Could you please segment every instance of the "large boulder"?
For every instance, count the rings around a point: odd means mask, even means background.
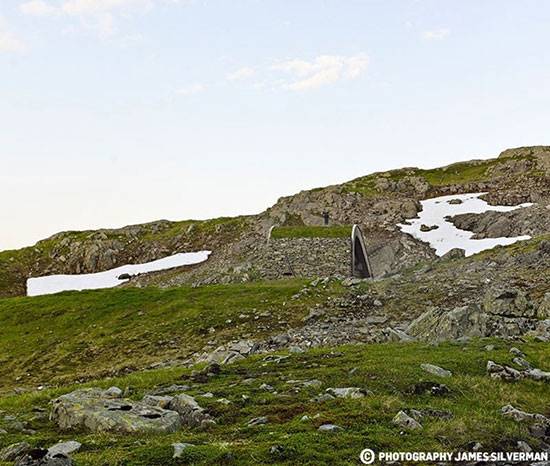
[[[482,313],[477,305],[466,306],[458,307],[450,311],[437,308],[430,309],[412,322],[407,329],[407,333],[421,340],[433,342],[457,339],[461,337],[481,337],[486,335],[487,318],[486,314]]]
[[[455,308],[451,310],[446,310],[438,308],[433,308],[427,311],[412,322],[407,329],[407,333],[422,341],[436,342],[448,340],[454,340],[465,337],[486,337],[490,336],[507,337],[515,337],[523,335],[537,327],[537,320],[532,317],[516,317],[485,312],[476,305],[469,305]],[[532,308],[528,306],[527,314],[534,314]],[[498,306],[504,306],[501,302]],[[544,334],[544,328],[540,331]]]
[[[180,417],[177,412],[151,406],[145,403],[125,399],[109,397],[106,391],[96,388],[89,388],[75,391],[55,399],[52,403],[53,407],[49,418],[62,429],[82,429],[95,432],[133,433],[137,432],[160,433],[171,433],[180,429],[181,425]]]
[[[523,291],[514,288],[496,287],[487,290],[484,297],[483,304],[486,313],[496,315],[510,317],[521,317],[532,318],[536,316],[536,311],[529,301],[527,297]]]

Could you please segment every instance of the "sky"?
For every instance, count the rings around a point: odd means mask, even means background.
[[[0,250],[27,246],[58,231],[120,226],[160,219],[197,219],[262,212],[280,197],[305,189],[343,182],[372,172],[407,166],[437,167],[461,160],[492,157],[508,147],[550,144],[550,1],[536,0],[217,0],[0,0]]]

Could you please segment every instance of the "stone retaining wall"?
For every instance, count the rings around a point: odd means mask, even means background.
[[[349,238],[283,238],[281,239],[270,239],[265,251],[265,255],[256,266],[266,278],[278,278],[290,275],[301,277],[322,277],[338,275],[346,277],[351,275],[351,243]]]

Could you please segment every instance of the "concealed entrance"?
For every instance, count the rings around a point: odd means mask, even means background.
[[[373,278],[373,273],[367,253],[366,248],[361,229],[358,225],[354,225],[352,229],[351,240],[351,276],[358,278]]]

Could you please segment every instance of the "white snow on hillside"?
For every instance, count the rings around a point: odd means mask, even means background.
[[[437,255],[441,256],[453,248],[465,249],[466,257],[499,245],[508,245],[521,240],[531,239],[528,235],[523,236],[480,239],[472,239],[475,233],[457,228],[444,217],[467,213],[482,213],[488,211],[506,212],[532,205],[527,203],[516,206],[496,206],[490,205],[479,197],[486,193],[472,193],[460,195],[450,195],[421,201],[423,210],[419,213],[417,218],[408,220],[408,224],[398,224],[399,228],[403,231],[422,241],[429,243],[431,247],[435,249]],[[421,231],[421,225],[432,226],[439,227],[430,231]],[[460,200],[462,203],[448,203],[455,199]]]
[[[181,253],[143,264],[126,265],[102,272],[90,274],[68,275],[54,275],[27,279],[27,296],[36,296],[74,290],[88,290],[114,287],[129,280],[119,280],[118,277],[123,274],[136,275],[136,274],[159,271],[181,266],[195,264],[202,262],[208,259],[210,251],[199,251],[201,252]]]

